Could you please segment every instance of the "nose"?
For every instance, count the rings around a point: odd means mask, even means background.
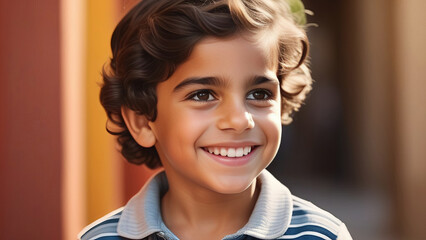
[[[248,111],[246,106],[244,102],[240,100],[240,101],[234,99],[222,104],[222,106],[218,108],[219,116],[217,120],[217,125],[218,129],[223,130],[233,131],[237,133],[241,133],[248,129],[252,129],[255,125],[252,114]]]

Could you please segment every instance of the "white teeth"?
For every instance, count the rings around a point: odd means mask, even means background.
[[[210,147],[206,148],[207,151],[212,154],[217,155],[225,156],[230,157],[241,157],[246,155],[250,153],[251,151],[251,146],[247,146],[247,147],[232,148],[228,148]]]
[[[236,151],[236,157],[242,157],[244,152],[243,148],[237,148]]]
[[[246,155],[251,152],[251,147],[247,146],[249,147],[244,147],[244,155]]]
[[[221,148],[220,151],[220,155],[222,156],[226,156],[227,154],[227,150],[225,148]]]
[[[227,156],[230,157],[235,157],[236,156],[236,152],[235,148],[230,148],[229,147]]]
[[[215,155],[219,155],[220,151],[218,147],[214,147],[214,153]]]

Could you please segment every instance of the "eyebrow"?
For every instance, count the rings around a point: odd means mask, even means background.
[[[173,92],[175,92],[185,87],[185,86],[197,84],[204,85],[209,85],[220,86],[225,85],[225,82],[215,77],[192,77],[184,80],[180,83],[174,88]]]
[[[202,85],[209,85],[223,87],[227,85],[226,81],[223,80],[216,77],[191,77],[184,80],[176,86],[173,90],[173,92],[176,92],[185,87],[189,85],[199,84]],[[263,76],[255,76],[248,84],[249,86],[254,85],[259,85],[265,83],[269,83],[278,84],[278,80],[270,78]]]
[[[270,83],[277,84],[280,82],[277,79],[271,78],[264,76],[255,76],[252,81],[252,82],[249,83],[249,85],[259,85],[265,83]]]

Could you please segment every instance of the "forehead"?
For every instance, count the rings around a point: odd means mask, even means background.
[[[181,79],[190,75],[197,77],[209,75],[224,78],[237,76],[242,77],[248,77],[256,75],[267,75],[276,79],[277,64],[272,60],[271,48],[265,47],[265,44],[259,44],[246,35],[236,34],[226,38],[206,37],[196,44],[187,60],[178,66],[176,70],[170,79]]]
[[[272,41],[268,42],[261,38],[257,35],[245,33],[238,33],[233,35],[226,38],[208,37],[203,38],[199,43],[194,46],[192,57],[193,56],[199,57],[202,54],[212,54],[213,52],[220,51],[224,55],[228,56],[232,56],[232,54],[237,54],[242,57],[252,57],[256,56],[260,60],[265,61],[263,62],[271,68],[276,66],[272,62],[274,57],[272,53],[275,52],[275,45]],[[248,58],[247,61],[253,60]]]

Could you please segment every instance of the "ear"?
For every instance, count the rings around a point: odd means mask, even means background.
[[[154,146],[156,139],[155,135],[148,123],[150,122],[145,115],[141,115],[130,109],[126,107],[122,106],[121,109],[121,113],[128,129],[130,133],[133,137],[137,143],[143,147],[148,148]]]

